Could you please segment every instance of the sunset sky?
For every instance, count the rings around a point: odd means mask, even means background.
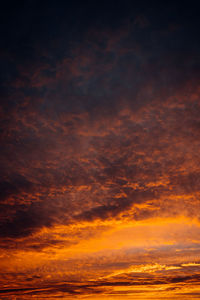
[[[0,59],[1,67],[0,140],[0,299],[14,300],[47,299],[129,300],[170,299],[179,300],[200,299],[200,80],[200,20],[197,1],[95,1],[27,0],[23,1],[6,1],[1,8],[1,42]]]

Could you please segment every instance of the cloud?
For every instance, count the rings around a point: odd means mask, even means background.
[[[199,291],[194,288],[199,280],[199,198],[200,194],[199,143],[200,110],[199,99],[199,70],[198,19],[189,15],[193,8],[182,5],[182,14],[176,4],[154,5],[134,4],[130,1],[122,5],[119,1],[115,3],[102,1],[101,5],[88,2],[83,4],[72,3],[57,5],[52,1],[42,3],[29,1],[25,4],[14,5],[3,10],[2,21],[5,32],[2,36],[3,47],[1,54],[2,99],[0,105],[1,142],[0,177],[0,251],[2,296],[7,298],[16,295],[25,299],[32,296],[60,298],[64,293],[71,298],[83,295],[90,297],[129,297],[133,294],[158,299],[158,292],[175,297],[186,295],[198,295]]]

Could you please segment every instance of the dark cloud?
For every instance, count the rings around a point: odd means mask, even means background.
[[[91,124],[88,115],[79,114],[75,116],[64,115],[54,120],[35,114],[29,118],[24,115],[15,128],[11,128],[8,137],[4,137],[5,142],[2,163],[1,202],[2,213],[10,216],[2,219],[3,236],[15,236],[26,235],[44,226],[50,226],[56,223],[68,223],[74,220],[93,220],[97,218],[104,219],[116,216],[139,203],[151,203],[152,207],[161,207],[170,214],[169,206],[173,207],[173,201],[160,202],[159,198],[167,198],[188,195],[199,190],[198,169],[193,170],[199,159],[197,154],[199,143],[195,131],[192,136],[192,127],[187,127],[181,124],[182,120],[192,119],[192,112],[186,110],[188,104],[182,104],[185,108],[171,107],[169,103],[156,106],[146,106],[146,112],[135,115],[128,109],[124,117],[118,113],[115,117],[111,116],[104,122],[104,116]],[[153,211],[142,212],[132,217],[138,219],[153,216]],[[191,202],[187,204],[188,208]]]
[[[144,293],[144,290],[141,289],[141,286],[154,286],[154,287],[158,286],[163,285],[163,292],[174,290],[172,287],[167,288],[169,283],[177,283],[188,282],[192,279],[193,281],[197,283],[199,279],[199,275],[196,276],[189,276],[173,278],[169,279],[169,281],[162,277],[158,278],[151,276],[145,278],[141,281],[137,279],[130,278],[126,281],[115,280],[114,282],[104,281],[88,282],[84,284],[79,282],[73,283],[67,283],[69,282],[62,283],[52,284],[48,286],[41,286],[37,288],[31,288],[5,289],[0,291],[1,294],[6,296],[9,295],[28,295],[42,295],[48,297],[49,294],[52,297],[58,297],[60,293],[64,294],[65,296],[70,295],[93,295],[100,294],[105,295],[114,294],[119,295],[133,293],[136,295],[139,293]],[[135,286],[139,289],[130,290],[114,291],[111,287],[127,287]],[[193,293],[178,292],[178,295],[182,296],[187,295],[193,295]],[[194,293],[194,296],[199,295],[199,293]],[[181,290],[180,286],[175,289]],[[164,287],[166,284],[166,288]],[[162,293],[162,291],[159,292]]]

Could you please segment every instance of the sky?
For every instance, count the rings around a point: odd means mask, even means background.
[[[200,81],[200,27],[198,3],[193,1],[78,1],[28,0],[24,1],[8,1],[1,6],[1,39],[0,62],[1,66],[0,135],[1,144],[0,151],[0,299],[23,300],[35,299],[142,300],[177,300],[200,299],[200,293]]]

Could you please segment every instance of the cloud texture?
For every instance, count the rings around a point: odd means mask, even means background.
[[[5,6],[3,17],[3,48],[1,53],[2,73],[2,97],[0,109],[1,122],[0,195],[0,257],[1,271],[0,278],[2,299],[41,297],[39,299],[80,298],[87,296],[92,299],[130,299],[136,295],[138,299],[198,299],[200,292],[198,285],[200,273],[199,249],[200,217],[200,154],[200,137],[199,64],[198,21],[194,7],[187,8],[183,2],[181,12],[178,3],[152,6],[143,3],[137,5],[128,0],[126,6],[120,1],[95,4],[88,0],[84,7],[82,3],[57,5],[54,1],[42,3],[29,1],[25,4],[13,5],[11,10]]]

